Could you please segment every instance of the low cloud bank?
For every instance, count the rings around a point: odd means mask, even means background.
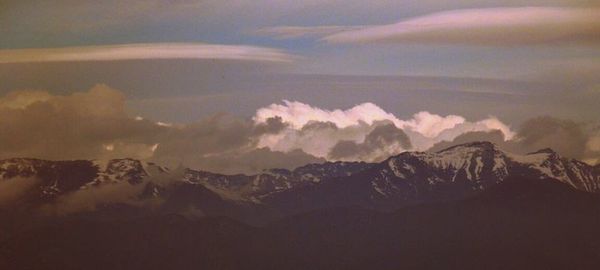
[[[6,179],[0,182],[0,207],[9,206],[14,206],[16,202],[29,192],[34,192],[38,191],[33,189],[38,182],[38,179],[34,178],[28,178],[16,177],[14,178]]]
[[[267,168],[293,168],[309,163],[331,160],[355,160],[375,162],[407,150],[414,151],[436,150],[450,145],[473,140],[490,140],[512,151],[534,151],[540,148],[551,147],[566,156],[593,162],[600,156],[600,129],[587,124],[547,117],[531,119],[515,132],[507,125],[493,116],[477,121],[470,121],[459,115],[441,116],[424,111],[417,113],[408,119],[401,119],[372,103],[360,104],[348,109],[326,110],[298,102],[286,101],[260,108],[252,118],[244,119],[225,114],[218,114],[185,124],[162,123],[126,114],[125,96],[119,91],[104,85],[97,85],[88,91],[61,96],[42,91],[17,91],[0,98],[0,158],[29,157],[54,160],[75,159],[109,159],[126,157],[151,161],[170,167],[182,166],[224,173],[254,173]]]

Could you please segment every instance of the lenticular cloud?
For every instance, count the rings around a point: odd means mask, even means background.
[[[400,119],[391,113],[385,111],[373,103],[364,103],[345,110],[327,110],[315,107],[301,102],[284,100],[282,104],[272,104],[257,111],[253,119],[256,124],[265,123],[272,118],[279,118],[288,125],[282,132],[275,134],[265,134],[259,140],[259,146],[285,152],[300,149],[317,157],[330,158],[332,149],[341,142],[364,143],[367,136],[378,126],[392,124],[397,128],[403,131],[410,139],[410,147],[400,148],[396,145],[393,150],[389,149],[373,149],[377,151],[392,154],[402,151],[409,150],[425,151],[435,143],[445,140],[449,141],[466,132],[500,130],[507,141],[514,136],[514,132],[505,124],[495,117],[490,117],[474,122],[467,121],[464,117],[456,115],[442,116],[425,111],[418,112],[409,119]]]

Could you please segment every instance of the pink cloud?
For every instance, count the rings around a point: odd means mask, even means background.
[[[209,59],[255,61],[272,62],[291,62],[296,57],[281,50],[262,47],[249,46],[221,45],[198,43],[151,43],[149,44],[130,44],[99,46],[52,48],[28,49],[10,49],[0,50],[0,63],[58,62],[89,61],[106,61],[129,60],[156,59]]]
[[[444,43],[486,45],[507,45],[564,42],[600,42],[600,9],[594,8],[533,7],[520,7],[518,8],[494,8],[457,10],[441,12],[406,20],[393,24],[368,27],[364,29],[340,32],[324,37],[325,41],[332,43]]]

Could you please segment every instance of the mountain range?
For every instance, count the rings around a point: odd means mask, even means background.
[[[438,152],[405,152],[378,163],[352,162],[332,162],[306,165],[293,170],[271,169],[255,175],[226,175],[184,168],[166,168],[156,164],[132,159],[61,161],[15,158],[0,161],[0,190],[9,190],[11,195],[0,195],[0,216],[4,221],[0,227],[0,269],[79,269],[84,265],[90,269],[196,269],[203,266],[208,269],[395,269],[402,267],[409,269],[509,269],[588,269],[600,265],[600,233],[600,166],[562,157],[548,148],[524,155],[506,153],[490,142],[474,142],[451,147]]]
[[[355,206],[378,210],[394,210],[403,206],[465,198],[486,190],[502,182],[509,177],[517,175],[533,179],[545,179],[566,184],[574,189],[592,193],[600,193],[600,166],[592,166],[577,160],[564,158],[549,148],[524,155],[510,154],[502,151],[494,144],[487,142],[474,142],[452,147],[435,153],[421,152],[405,152],[378,163],[350,162],[332,162],[306,165],[293,170],[271,169],[255,175],[226,175],[190,169],[170,169],[151,163],[130,159],[117,159],[106,161],[53,161],[15,158],[0,161],[0,181],[29,181],[16,200],[22,206],[37,208],[56,205],[80,194],[108,193],[112,190],[116,193],[127,190],[123,197],[116,197],[113,202],[135,206],[141,206],[150,201],[159,201],[161,210],[178,213],[192,209],[200,215],[227,215],[251,222],[261,222],[257,220],[245,220],[243,212],[252,211],[249,216],[271,219],[312,210],[334,207]],[[114,200],[99,198],[98,203],[92,199],[86,201],[92,209],[111,204]]]

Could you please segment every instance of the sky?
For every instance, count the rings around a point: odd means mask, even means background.
[[[553,147],[565,155],[595,164],[600,156],[600,1],[516,0],[503,1],[441,0],[402,1],[312,0],[298,1],[276,0],[185,0],[115,1],[59,0],[50,2],[4,0],[0,2],[0,118],[1,158],[17,156],[60,159],[132,157],[223,172],[250,172],[272,167],[290,167],[327,160],[354,160],[375,161],[406,150],[423,151],[468,138],[492,140],[512,151],[535,151],[537,147]]]

